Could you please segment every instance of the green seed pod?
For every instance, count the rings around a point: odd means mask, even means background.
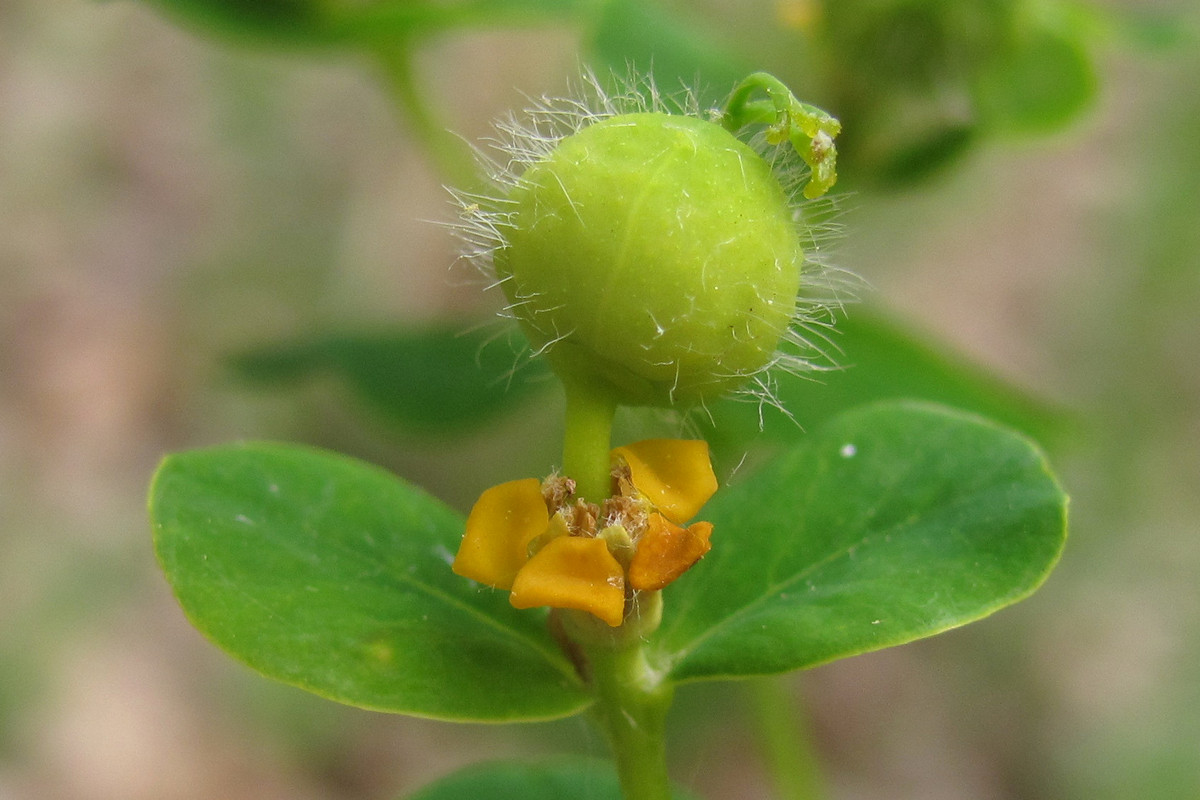
[[[461,236],[467,246],[466,256],[496,278],[508,300],[508,314],[520,323],[537,355],[544,355],[568,387],[568,396],[600,404],[687,407],[739,390],[772,404],[773,367],[795,372],[820,368],[829,360],[820,345],[841,306],[843,280],[805,250],[819,251],[819,237],[834,205],[826,200],[809,206],[835,183],[837,121],[821,110],[800,102],[775,77],[755,72],[735,88],[722,112],[701,112],[693,98],[665,101],[650,83],[629,83],[624,94],[610,95],[589,75],[584,99],[546,100],[498,124],[501,161],[483,161],[498,192],[456,195],[462,211]]]
[[[803,253],[786,195],[765,160],[717,124],[693,117],[651,112],[611,116],[563,139],[547,157],[529,167],[510,196],[514,209],[505,247],[496,256],[496,269],[512,308],[536,348],[544,348],[556,371],[609,390],[617,402],[634,405],[687,405],[734,388],[767,365],[795,311]]]

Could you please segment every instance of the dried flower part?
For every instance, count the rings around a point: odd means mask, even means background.
[[[566,505],[575,493],[576,485],[574,480],[560,475],[552,475],[544,480],[541,487],[544,500],[548,509],[555,510],[560,510],[562,506]]]
[[[693,518],[717,490],[717,481],[711,465],[708,443],[703,440],[654,439],[641,441],[613,449],[613,460],[628,467],[632,484],[663,514],[673,521],[681,523]]]
[[[645,591],[660,590],[678,578],[699,560],[711,547],[710,539],[713,527],[709,522],[697,522],[685,528],[674,523],[660,514],[651,514],[628,569],[629,582],[632,588]]]
[[[601,513],[601,526],[606,527],[620,526],[627,531],[640,532],[644,527],[647,516],[654,509],[649,503],[626,478],[618,480],[619,492],[605,501]]]
[[[624,571],[603,540],[598,538],[560,537],[551,541],[529,560],[517,575],[510,597],[511,604],[518,609],[542,606],[576,609],[591,613],[613,627],[619,626],[623,620],[625,599]]]

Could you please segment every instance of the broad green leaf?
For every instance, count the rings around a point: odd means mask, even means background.
[[[574,714],[589,703],[574,669],[546,631],[543,616],[510,608],[506,593],[479,588],[452,573],[449,564],[462,531],[463,519],[418,489],[373,466],[330,453],[282,444],[244,444],[173,454],[162,463],[151,488],[150,511],[158,559],[182,606],[194,625],[225,650],[266,675],[341,702],[372,709],[454,720],[511,721],[551,718]]]
[[[469,767],[435,783],[410,796],[409,800],[623,800],[616,772],[610,763],[592,759],[571,757],[531,764],[500,762]],[[692,795],[677,789],[672,792],[675,800],[691,800]]]
[[[1095,96],[1096,80],[1090,60],[1078,41],[1050,30],[1034,30],[1019,39],[1015,46],[980,75],[975,84],[975,98],[983,124],[1000,130],[1040,133],[1052,131],[1065,125],[1087,107]]]
[[[598,72],[624,76],[632,69],[639,75],[652,75],[657,86],[668,95],[675,94],[686,86],[695,90],[703,103],[721,99],[752,70],[738,56],[711,36],[694,28],[688,20],[677,17],[654,0],[608,0],[586,42],[591,62]]]
[[[980,618],[1027,596],[1042,582],[1058,558],[1065,539],[1066,499],[1035,446],[1019,435],[979,418],[936,406],[911,403],[880,403],[849,412],[739,482],[720,490],[700,515],[714,523],[713,549],[694,569],[666,590],[664,622],[655,645],[673,677],[680,680],[743,677],[802,668],[932,635]]]
[[[400,425],[419,432],[447,433],[483,424],[535,392],[548,372],[540,359],[516,367],[520,359],[514,346],[528,346],[517,336],[496,338],[478,331],[467,333],[445,326],[410,332],[398,331],[369,334],[328,334],[261,347],[232,358],[232,366],[242,376],[262,383],[293,383],[317,375],[332,375],[344,382],[366,405]]]
[[[913,333],[887,317],[864,307],[853,307],[848,318],[840,322],[831,339],[840,367],[832,371],[799,376],[782,373],[775,376],[777,398],[795,418],[790,419],[771,407],[760,409],[756,402],[726,401],[711,407],[711,420],[706,414],[698,419],[716,448],[734,450],[762,432],[762,438],[773,443],[802,441],[810,430],[841,411],[864,403],[888,399],[928,400],[969,410],[999,421],[1044,442],[1059,439],[1067,427],[1064,414],[943,347]]]

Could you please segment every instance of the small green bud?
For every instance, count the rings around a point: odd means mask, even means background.
[[[688,405],[735,388],[768,365],[795,312],[804,254],[787,196],[764,159],[722,127],[701,118],[646,111],[608,117],[562,139],[546,157],[529,165],[511,193],[511,227],[495,256],[495,266],[513,311],[535,347],[544,350],[559,374],[587,382],[625,405]]]

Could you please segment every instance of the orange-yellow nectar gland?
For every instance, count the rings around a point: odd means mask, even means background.
[[[679,577],[710,549],[711,523],[697,522],[684,527],[718,488],[705,441],[656,439],[618,447],[611,452],[613,495],[598,505],[574,497],[574,483],[567,478],[525,479],[504,483],[484,491],[469,514],[462,543],[452,566],[455,573],[487,585],[511,591],[510,602],[519,609],[541,606],[587,611],[614,627],[622,624],[633,591],[658,591]]]

